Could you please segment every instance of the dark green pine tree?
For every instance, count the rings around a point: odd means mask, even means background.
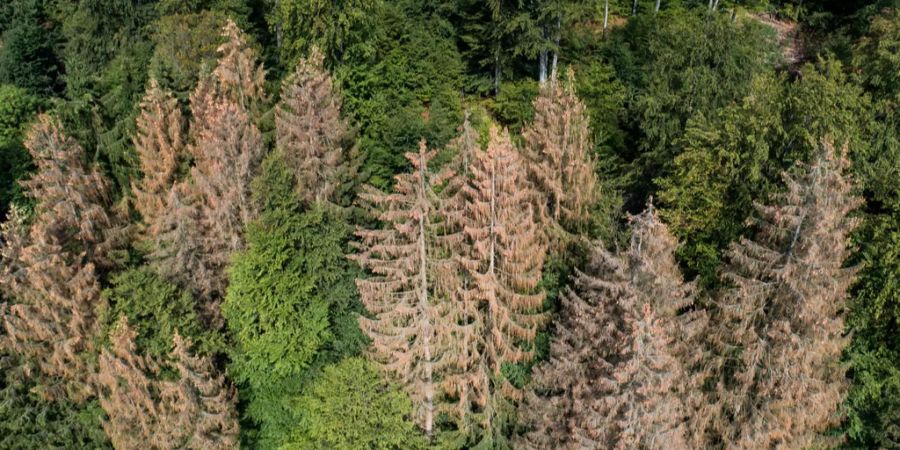
[[[276,152],[266,160],[261,174],[254,184],[255,194],[263,209],[262,216],[247,229],[247,249],[235,256],[231,270],[229,289],[222,309],[234,342],[231,372],[242,389],[242,398],[246,403],[245,415],[254,423],[248,425],[256,429],[256,435],[248,438],[265,447],[279,444],[294,426],[300,413],[289,399],[297,394],[310,376],[325,363],[359,352],[365,341],[355,322],[355,314],[360,310],[354,284],[355,272],[344,254],[350,228],[336,207],[328,204],[318,204],[305,211],[294,187],[293,177],[286,167],[280,154]]]
[[[0,83],[12,84],[35,94],[48,96],[60,92],[62,87],[60,76],[61,64],[55,52],[59,44],[59,36],[45,12],[45,3],[51,2],[40,0],[11,0],[0,13],[8,14],[9,26],[2,33],[0,49]]]

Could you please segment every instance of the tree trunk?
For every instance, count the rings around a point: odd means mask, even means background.
[[[653,12],[657,13],[659,12],[661,4],[661,0],[656,0],[655,9],[655,11]]]
[[[539,57],[539,83],[541,84],[545,83],[547,79],[547,75],[548,55],[546,50],[541,50]]]
[[[636,16],[637,13],[638,1],[639,0],[635,0],[633,1],[632,16]]]
[[[428,266],[426,250],[425,222],[427,218],[424,213],[419,219],[420,286],[419,301],[419,307],[422,311],[424,350],[426,386],[425,391],[425,416],[424,431],[429,440],[432,436],[434,407],[433,402],[434,391],[432,383],[433,371],[431,359],[431,351],[432,327],[428,313],[428,283],[427,274]],[[423,169],[423,174],[420,178],[420,195],[425,196],[425,178]],[[426,163],[420,152],[420,163],[424,168]]]
[[[500,44],[498,43],[495,50],[494,61],[494,89],[495,97],[499,97],[501,80],[500,51]]]
[[[558,14],[557,18],[555,40],[555,47],[553,52],[551,68],[551,77],[556,78],[557,76],[557,70],[558,56],[560,48],[561,32],[561,16]]]
[[[607,30],[608,26],[609,8],[609,0],[605,0],[604,12],[603,27],[603,33],[605,37]]]

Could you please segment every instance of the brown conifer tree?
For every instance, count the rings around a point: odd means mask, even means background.
[[[845,148],[837,153],[829,142],[823,142],[821,151],[812,164],[800,167],[799,173],[785,176],[787,191],[774,196],[772,205],[757,205],[756,240],[743,239],[732,247],[724,277],[734,285],[725,295],[715,323],[723,367],[718,400],[724,408],[718,424],[722,440],[727,448],[774,448],[797,449],[817,448],[831,442],[822,433],[841,422],[839,408],[848,387],[840,357],[848,339],[844,332],[847,291],[855,272],[842,266],[850,251],[849,236],[858,221],[847,216],[861,203],[852,193],[853,184],[844,173],[849,166]]]
[[[530,200],[534,194],[521,159],[510,141],[508,133],[493,127],[487,151],[476,151],[470,167],[471,179],[463,188],[464,214],[462,221],[466,245],[458,260],[467,279],[460,287],[458,302],[471,316],[466,318],[466,352],[463,371],[455,377],[456,395],[461,401],[472,402],[461,406],[467,420],[472,419],[489,437],[498,431],[500,408],[519,398],[521,393],[501,374],[501,366],[506,363],[517,363],[530,360],[533,355],[532,345],[537,331],[547,318],[541,311],[545,295],[537,287],[541,278],[546,249]]]
[[[334,196],[343,179],[342,172],[347,170],[344,151],[350,145],[348,129],[341,117],[341,98],[335,91],[331,77],[323,65],[323,55],[314,47],[308,59],[301,59],[295,71],[282,87],[281,103],[277,106],[275,119],[277,143],[288,166],[295,175],[297,191],[307,204],[333,200]]]
[[[688,376],[688,369],[696,360],[695,342],[705,322],[704,314],[683,311],[693,305],[694,286],[684,283],[673,257],[677,242],[657,217],[651,206],[645,213],[632,218],[633,236],[628,250],[617,256],[597,245],[587,273],[578,273],[574,290],[568,290],[562,297],[562,310],[556,338],[551,344],[550,359],[535,370],[533,390],[521,410],[524,422],[534,428],[523,440],[523,446],[538,448],[592,448],[691,449],[688,422],[691,403],[685,401],[698,386],[697,378]]]
[[[265,78],[266,72],[257,59],[257,53],[248,43],[247,36],[230,18],[221,32],[225,41],[217,50],[220,55],[217,65],[212,74],[212,78],[201,79],[198,89],[202,92],[212,88],[205,83],[214,82],[216,90],[248,113],[255,120],[259,118],[266,107],[268,100],[265,91]]]
[[[107,213],[107,184],[96,169],[89,169],[84,162],[84,151],[76,142],[63,134],[57,121],[45,115],[40,117],[29,133],[26,144],[37,166],[37,172],[22,185],[36,202],[34,219],[26,238],[20,216],[14,215],[12,219],[19,223],[6,227],[4,258],[3,288],[16,302],[4,311],[3,323],[6,333],[3,337],[3,344],[23,357],[26,373],[43,375],[42,394],[49,399],[66,398],[79,403],[93,393],[87,378],[91,372],[88,356],[93,350],[93,340],[98,330],[97,313],[103,304],[95,271],[95,263],[105,263],[114,242],[108,237],[116,224]]]
[[[190,142],[186,149],[193,162],[188,179],[177,181],[168,190],[165,197],[165,215],[159,218],[151,236],[154,243],[151,255],[154,265],[162,274],[195,292],[203,302],[206,317],[214,326],[222,322],[217,308],[227,281],[225,269],[233,252],[242,248],[244,227],[258,215],[258,209],[250,195],[250,183],[256,175],[265,153],[265,144],[261,133],[254,122],[266,102],[263,87],[265,73],[243,35],[230,21],[223,32],[227,42],[220,47],[221,56],[216,68],[210,76],[203,77],[191,97],[192,119],[190,129]]]
[[[528,169],[538,191],[542,194],[538,205],[541,212],[545,210],[552,222],[570,232],[575,232],[589,222],[592,205],[596,203],[599,192],[592,154],[593,147],[590,141],[589,120],[586,114],[584,105],[576,96],[574,84],[574,73],[569,69],[566,81],[561,83],[555,76],[550,82],[543,85],[540,94],[534,102],[534,123],[523,132]]]
[[[114,447],[118,449],[138,449],[143,448],[164,449],[175,448],[178,443],[173,436],[163,433],[163,421],[170,419],[163,416],[159,404],[159,388],[157,379],[160,369],[158,363],[150,358],[137,354],[134,339],[136,334],[128,325],[127,320],[123,315],[114,329],[110,334],[111,348],[102,350],[99,360],[99,372],[97,378],[100,403],[108,417],[103,423],[103,427]]]
[[[185,160],[184,123],[178,101],[169,92],[163,91],[155,80],[151,80],[150,85],[141,104],[141,112],[136,122],[137,128],[133,141],[137,150],[143,177],[131,186],[136,199],[135,206],[143,218],[147,236],[152,237],[160,234],[168,211],[167,198],[172,187],[175,183],[179,164]]]
[[[432,174],[428,165],[438,151],[427,149],[423,139],[417,153],[405,154],[414,169],[412,173],[396,175],[394,193],[384,193],[368,187],[359,197],[369,205],[374,217],[384,223],[384,229],[357,230],[359,253],[351,257],[376,276],[356,281],[362,301],[373,318],[360,318],[360,325],[372,340],[372,358],[399,379],[414,402],[417,422],[428,435],[432,434],[435,416],[438,381],[442,372],[457,356],[451,334],[458,315],[450,301],[456,275],[454,263],[440,251],[455,237],[444,234],[444,222],[440,216],[440,202],[434,189],[444,184],[453,173],[447,170]]]
[[[173,381],[160,378],[161,364],[149,357],[137,354],[134,339],[137,334],[128,327],[126,318],[122,317],[111,335],[111,351],[104,349],[100,357],[100,370],[97,378],[102,406],[109,417],[104,423],[104,429],[115,447],[125,449],[155,448],[164,449],[178,448],[201,449],[233,449],[238,447],[238,429],[235,393],[222,376],[214,375],[210,359],[190,355],[189,343],[176,334],[170,359],[180,377]]]
[[[191,352],[191,342],[176,333],[174,339],[174,347],[170,357],[180,376],[172,385],[165,387],[162,395],[163,399],[161,407],[167,417],[167,432],[184,436],[183,444],[177,447],[199,450],[210,449],[235,449],[239,447],[239,427],[236,410],[236,392],[223,375],[218,375],[209,357],[194,356]]]

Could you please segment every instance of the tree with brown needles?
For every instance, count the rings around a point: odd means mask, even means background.
[[[152,80],[141,104],[141,111],[136,122],[137,129],[133,141],[138,153],[142,177],[139,181],[132,183],[136,208],[143,218],[146,238],[160,235],[168,210],[167,199],[172,187],[175,183],[179,164],[186,159],[186,151],[184,139],[184,122],[177,99],[169,92],[162,90],[156,80]]]
[[[163,416],[159,403],[159,388],[157,379],[160,371],[160,365],[151,358],[139,355],[134,342],[137,333],[129,327],[126,317],[122,316],[110,335],[110,349],[102,349],[99,359],[99,370],[97,378],[100,403],[107,416],[103,423],[103,427],[115,449],[134,449],[145,448],[162,449],[175,448],[178,443],[173,436],[163,433],[163,422],[170,419]]]
[[[374,217],[384,224],[384,228],[357,230],[359,253],[351,257],[376,276],[357,280],[361,300],[373,317],[360,317],[360,325],[372,340],[372,358],[399,379],[414,402],[417,421],[427,435],[431,436],[435,418],[437,386],[441,371],[455,358],[459,357],[451,332],[459,314],[450,300],[456,276],[454,263],[439,249],[445,248],[454,237],[444,234],[444,222],[440,216],[440,202],[434,188],[443,185],[452,174],[448,169],[432,174],[428,165],[438,152],[427,148],[423,139],[417,153],[406,153],[414,172],[397,175],[393,193],[384,193],[368,187],[359,197],[370,206]]]
[[[574,73],[569,69],[566,81],[562,82],[555,77],[542,86],[540,95],[534,101],[534,122],[522,133],[525,140],[524,153],[528,161],[528,169],[538,191],[545,194],[540,197],[539,208],[542,213],[546,210],[550,220],[568,232],[578,232],[590,221],[591,208],[597,201],[599,191],[592,153],[593,147],[590,141],[589,119],[586,114],[584,105],[576,96],[574,84]]]
[[[334,197],[345,177],[346,166],[345,151],[351,144],[347,126],[341,118],[341,98],[335,91],[331,77],[323,65],[323,55],[314,47],[308,59],[301,59],[295,71],[285,83],[282,89],[280,104],[276,108],[275,124],[278,148],[282,151],[285,161],[295,177],[297,191],[307,204],[335,201]]]
[[[108,198],[107,184],[96,168],[89,168],[84,161],[84,151],[76,142],[63,134],[57,121],[45,115],[40,117],[29,133],[26,144],[37,166],[37,171],[30,179],[22,183],[28,195],[36,201],[33,223],[29,229],[25,227],[21,214],[13,210],[13,224],[4,227],[3,275],[0,281],[16,303],[4,310],[3,323],[6,333],[3,337],[3,344],[23,357],[27,372],[48,378],[42,385],[42,394],[49,399],[67,398],[78,403],[90,396],[92,390],[87,378],[91,372],[88,354],[93,352],[93,341],[98,331],[97,314],[104,304],[95,272],[95,264],[106,264],[112,242],[110,236],[116,227],[115,221],[107,214]]]
[[[209,449],[235,449],[239,447],[239,426],[237,418],[237,401],[235,389],[222,375],[218,375],[210,358],[192,354],[190,339],[182,338],[177,332],[174,337],[174,346],[170,357],[180,377],[174,382],[174,389],[170,388],[163,395],[163,409],[173,419],[166,421],[172,432],[181,432],[186,437],[184,443],[178,447],[200,450]]]
[[[524,448],[593,448],[690,449],[688,422],[691,404],[685,401],[698,386],[696,377],[687,376],[695,357],[690,349],[705,324],[705,315],[689,311],[693,304],[695,286],[684,282],[673,257],[677,243],[651,207],[642,214],[632,218],[632,241],[625,253],[613,254],[598,244],[586,272],[578,272],[574,288],[562,294],[562,310],[556,338],[552,341],[549,360],[536,368],[533,388],[521,410],[523,422],[532,428],[522,441]]]
[[[456,396],[471,402],[466,415],[482,428],[486,438],[493,439],[502,425],[501,410],[521,397],[521,392],[507,380],[501,372],[502,365],[529,361],[533,356],[533,343],[538,330],[547,318],[541,311],[545,295],[539,288],[546,249],[530,200],[534,194],[522,160],[510,141],[508,132],[492,127],[488,150],[476,152],[470,166],[471,177],[461,196],[464,201],[462,224],[466,244],[458,259],[467,280],[460,286],[458,301],[471,316],[465,319],[472,343],[468,345],[464,370],[458,376]]]
[[[193,162],[188,179],[176,181],[168,190],[165,199],[165,215],[159,217],[152,237],[154,242],[151,257],[154,265],[168,278],[193,290],[203,301],[207,319],[216,324],[221,321],[218,305],[227,283],[226,269],[232,252],[244,248],[243,230],[258,214],[258,208],[250,194],[250,184],[255,177],[265,153],[265,144],[261,133],[255,124],[252,108],[261,108],[266,100],[263,91],[264,72],[242,33],[230,21],[223,32],[227,42],[220,47],[220,60],[212,74],[202,79],[191,96],[192,119],[190,129],[190,144],[186,149]]]
[[[214,373],[211,360],[190,354],[190,344],[176,333],[170,359],[179,377],[175,380],[166,380],[160,376],[162,364],[148,356],[138,355],[134,341],[136,334],[128,325],[127,319],[123,316],[111,334],[111,349],[101,351],[97,380],[101,404],[108,416],[103,426],[115,448],[130,449],[148,448],[231,449],[237,448],[239,430],[237,421],[235,392],[223,377]]]
[[[840,406],[848,386],[840,356],[849,338],[843,333],[848,289],[856,271],[842,267],[851,250],[848,239],[858,221],[848,216],[861,202],[853,193],[854,185],[845,173],[849,165],[845,148],[837,152],[829,141],[823,141],[820,152],[810,165],[801,165],[797,173],[784,175],[787,191],[774,196],[771,205],[757,205],[756,240],[744,239],[732,246],[724,276],[733,286],[725,295],[715,321],[717,341],[722,358],[718,398],[723,412],[716,423],[726,448],[770,448],[803,449],[832,444],[833,439],[822,434],[841,422]]]
[[[220,55],[217,66],[213,71],[211,78],[201,79],[200,85],[214,81],[216,90],[248,113],[255,120],[259,118],[266,107],[268,100],[265,91],[265,80],[266,72],[262,64],[258,62],[257,53],[249,44],[247,36],[230,18],[223,29],[222,34],[225,41],[217,50]],[[198,86],[201,92],[207,91],[211,86]]]

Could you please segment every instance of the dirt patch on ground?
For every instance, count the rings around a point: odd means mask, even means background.
[[[776,31],[777,41],[782,51],[785,64],[789,66],[794,66],[803,61],[805,56],[804,49],[804,45],[799,25],[794,21],[785,20],[768,13],[760,13],[752,16],[758,21],[771,27]]]

